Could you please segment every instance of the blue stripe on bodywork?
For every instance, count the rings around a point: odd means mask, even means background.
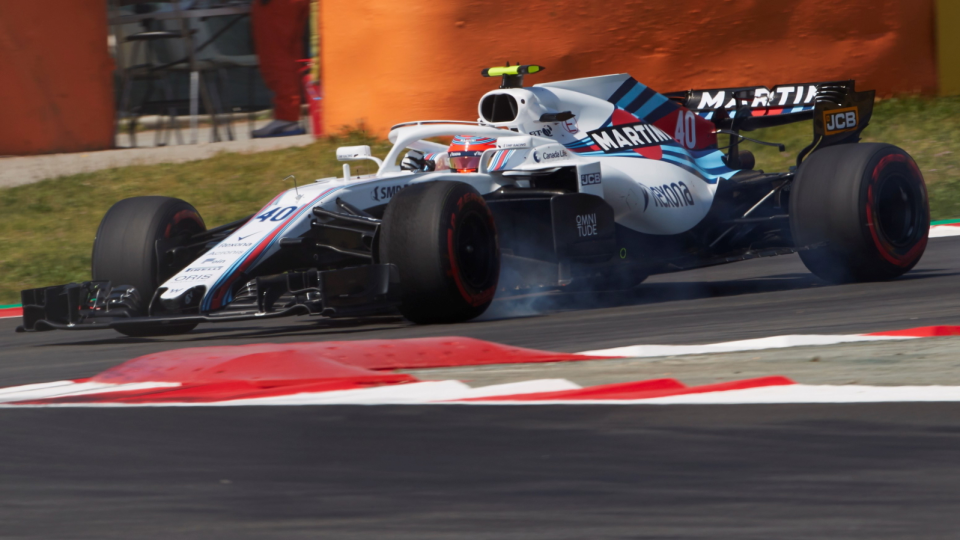
[[[711,153],[698,158],[692,156],[684,150],[671,148],[664,148],[663,159],[675,164],[694,169],[697,175],[702,177],[706,181],[712,184],[717,182],[720,177],[729,177],[736,171],[726,166],[722,161],[723,154],[719,150],[715,150]]]
[[[662,115],[658,117],[654,117],[653,113],[667,102],[671,103],[668,98],[660,94],[655,94],[643,104],[634,114],[639,117],[652,122],[666,114]],[[670,112],[676,108],[671,106],[667,112]]]
[[[666,98],[654,109],[645,115],[645,120],[650,123],[653,123],[657,121],[680,108],[681,107],[674,102]]]
[[[571,143],[565,143],[565,146],[570,149],[586,147],[593,146],[591,145],[595,144],[591,137],[587,136],[583,138]]]
[[[642,107],[657,94],[656,92],[648,87],[644,87],[642,91],[635,98],[624,105],[617,104],[619,107],[636,115],[635,111],[636,111]]]
[[[619,101],[632,89],[639,84],[636,80],[629,76],[611,96],[608,101],[615,104]]]
[[[627,92],[625,96],[615,103],[616,107],[626,110],[629,104],[635,100],[647,89],[641,84],[637,83]]]
[[[222,275],[207,292],[201,304],[201,311],[208,311],[212,302],[213,297],[218,289],[236,272],[238,268],[250,255],[259,245],[259,241],[250,248],[229,267],[227,272]],[[282,238],[282,233],[307,209],[328,195],[333,193],[343,188],[342,186],[325,192],[306,205],[291,218],[283,228],[263,250],[257,260],[264,256],[271,246]],[[227,304],[233,299],[231,290],[224,297],[223,305]],[[251,264],[251,268],[256,267],[256,260]],[[269,236],[273,231],[269,231],[265,236]]]

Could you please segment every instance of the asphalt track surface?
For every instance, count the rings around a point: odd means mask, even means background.
[[[264,407],[210,408],[6,410],[0,414],[0,499],[0,538],[151,539],[331,538],[336,539],[515,539],[536,540],[616,538],[846,539],[955,538],[960,524],[960,404],[564,407]]]
[[[508,407],[429,406],[417,407],[284,407],[0,410],[0,538],[955,538],[960,522],[960,403],[855,405]],[[936,239],[914,273],[892,283],[827,286],[809,275],[794,255],[653,278],[632,293],[550,295],[498,303],[499,314],[536,314],[448,326],[414,327],[392,318],[373,322],[290,320],[261,325],[208,326],[186,337],[151,340],[125,339],[109,332],[14,334],[15,321],[0,321],[0,382],[2,386],[88,376],[137,355],[178,347],[244,343],[462,335],[528,347],[574,351],[643,343],[674,344],[713,342],[792,333],[856,333],[937,324],[960,324],[960,239]]]
[[[454,325],[415,326],[394,317],[368,321],[297,318],[201,326],[189,334],[173,338],[139,339],[124,337],[110,330],[14,334],[18,319],[0,320],[0,386],[86,377],[140,355],[177,348],[252,343],[411,338],[429,336],[467,336],[511,345],[566,352],[574,352],[640,344],[685,344],[708,343],[791,334],[852,334],[942,324],[960,325],[960,237],[932,239],[922,260],[912,272],[893,282],[831,286],[810,275],[796,255],[767,258],[680,273],[655,276],[631,292],[549,294],[495,302],[486,320]]]

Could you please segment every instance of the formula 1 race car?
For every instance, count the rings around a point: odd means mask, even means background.
[[[924,179],[908,153],[889,144],[857,143],[871,116],[875,93],[856,91],[852,81],[698,90],[661,95],[624,73],[523,87],[523,77],[544,68],[517,65],[483,70],[483,76],[501,77],[500,88],[481,96],[478,121],[422,121],[396,125],[388,135],[393,147],[381,161],[365,146],[338,148],[341,161],[373,160],[378,172],[355,177],[345,163],[343,177],[325,178],[285,191],[248,218],[209,229],[191,204],[168,197],[139,197],[118,201],[103,218],[93,246],[92,281],[23,291],[23,330],[113,328],[132,337],[185,333],[201,322],[272,318],[296,314],[351,317],[398,311],[414,323],[464,322],[483,313],[498,292],[543,287],[583,286],[609,290],[634,287],[651,275],[796,251],[810,271],[830,282],[889,280],[909,271],[919,260],[928,241],[929,213]],[[744,131],[813,119],[813,139],[788,172],[769,173],[754,169],[754,155],[740,147]],[[429,140],[454,136],[451,146]]]

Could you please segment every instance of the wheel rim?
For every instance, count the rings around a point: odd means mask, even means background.
[[[459,272],[464,283],[476,290],[483,290],[488,287],[493,271],[493,267],[495,262],[494,251],[495,244],[493,232],[490,228],[486,217],[474,211],[466,214],[461,220],[455,240],[455,247]]]
[[[877,191],[876,208],[877,219],[876,224],[879,234],[894,247],[900,248],[909,246],[916,242],[921,226],[920,220],[923,214],[921,203],[922,196],[911,179],[898,173],[890,175],[883,179]]]
[[[181,210],[169,218],[167,223],[162,231],[160,231],[160,235],[164,240],[176,239],[177,244],[185,244],[188,238],[192,235],[204,231],[205,228],[200,217],[195,211],[187,210]],[[158,281],[157,285],[161,284],[174,275],[182,269],[175,266],[171,266],[169,261],[165,261],[161,260],[159,266]]]

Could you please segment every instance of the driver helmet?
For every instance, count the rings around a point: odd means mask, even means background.
[[[468,172],[475,172],[479,169],[479,165],[482,153],[486,150],[496,148],[496,139],[488,137],[482,136],[456,135],[448,149],[448,156],[451,168],[461,173]]]

